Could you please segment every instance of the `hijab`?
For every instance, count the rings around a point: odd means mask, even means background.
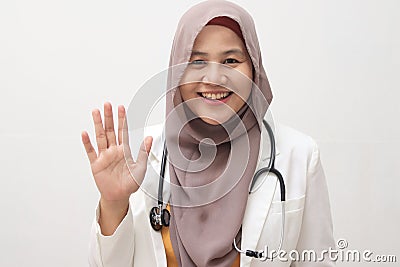
[[[262,120],[272,100],[272,94],[266,74],[262,64],[260,49],[254,23],[249,13],[236,4],[222,0],[212,0],[199,3],[188,10],[180,19],[173,42],[170,57],[167,86],[165,135],[168,152],[168,162],[171,192],[170,200],[171,210],[170,235],[173,248],[179,266],[231,266],[238,254],[233,245],[234,237],[240,244],[241,234],[241,226],[246,206],[250,183],[256,169],[260,145]],[[253,65],[253,83],[248,101],[238,112],[224,123],[216,125],[208,124],[191,112],[180,95],[179,84],[191,55],[191,50],[197,35],[208,24],[225,26],[235,32],[243,41]]]

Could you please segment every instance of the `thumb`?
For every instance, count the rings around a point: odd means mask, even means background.
[[[137,161],[137,163],[142,164],[147,164],[148,155],[151,149],[153,139],[151,136],[147,136],[143,141],[141,144],[138,154]]]

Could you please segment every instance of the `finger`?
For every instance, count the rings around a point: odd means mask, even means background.
[[[137,163],[143,166],[145,166],[147,163],[148,155],[150,151],[152,144],[153,139],[151,136],[147,136],[143,141],[140,147],[140,148],[137,159]]]
[[[124,143],[125,145],[129,145],[128,128],[126,116],[126,112],[124,106],[123,107],[122,105],[118,107],[118,143],[120,144]]]
[[[108,146],[115,145],[116,145],[116,138],[115,134],[113,116],[112,107],[111,103],[107,102],[104,105],[104,114],[105,130]]]
[[[90,163],[92,163],[97,159],[97,155],[96,152],[91,143],[90,140],[88,133],[85,130],[81,135],[82,141],[86,151],[87,155],[89,159]]]
[[[92,113],[95,129],[97,145],[98,147],[98,152],[99,154],[103,151],[107,149],[107,141],[104,128],[103,127],[102,121],[100,113],[101,112],[97,109],[95,109]]]

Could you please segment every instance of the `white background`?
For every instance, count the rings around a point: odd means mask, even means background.
[[[91,118],[91,109],[102,107],[104,101],[111,101],[115,107],[119,104],[128,105],[135,92],[148,78],[167,67],[170,49],[176,26],[180,17],[195,1],[143,1],[139,4],[129,1],[104,1],[74,0],[64,1],[0,1],[0,111],[1,115],[0,134],[0,213],[0,266],[87,266],[87,252],[90,228],[99,195],[96,188],[80,138],[81,131],[85,129],[94,134]],[[351,249],[370,249],[376,254],[395,254],[400,261],[399,223],[400,211],[400,170],[399,78],[400,68],[400,2],[395,0],[355,0],[325,1],[309,0],[236,1],[251,13],[255,21],[262,49],[263,59],[274,95],[272,111],[276,119],[312,136],[319,144],[329,187],[336,238],[346,238]],[[355,266],[354,262],[340,265]]]

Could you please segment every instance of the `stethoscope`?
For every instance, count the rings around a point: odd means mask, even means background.
[[[284,180],[282,174],[274,167],[275,161],[275,142],[274,135],[270,126],[265,119],[263,123],[268,132],[271,145],[270,160],[268,166],[257,170],[253,177],[249,193],[250,194],[257,180],[262,173],[269,172],[275,174],[279,182],[280,187],[281,211],[282,215],[281,220],[281,233],[280,242],[278,248],[272,256],[269,255],[268,251],[260,250],[260,251],[245,249],[247,250],[240,249],[237,247],[235,238],[233,241],[233,246],[238,252],[250,257],[256,258],[262,261],[275,258],[282,247],[284,237],[285,209],[285,196],[286,192]],[[158,205],[152,208],[149,215],[152,228],[156,231],[160,231],[163,226],[168,227],[170,223],[170,212],[165,208],[163,208],[163,195],[162,197],[166,162],[168,153],[165,142],[164,143],[163,153],[159,178],[158,199]],[[267,250],[268,246],[266,246]]]

